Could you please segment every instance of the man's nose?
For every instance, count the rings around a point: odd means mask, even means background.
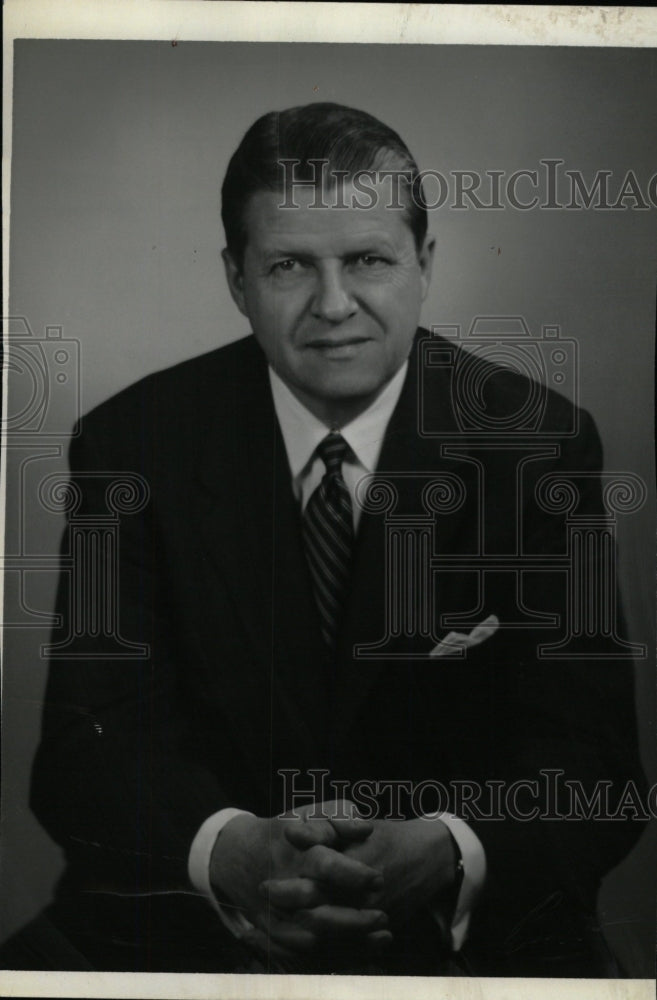
[[[335,264],[319,270],[312,305],[312,312],[315,317],[330,323],[339,323],[347,319],[357,311],[358,305],[340,265]]]

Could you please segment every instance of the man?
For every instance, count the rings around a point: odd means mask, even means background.
[[[452,360],[427,370],[418,315],[431,278],[433,249],[417,166],[400,137],[368,114],[319,103],[263,116],[249,130],[229,164],[222,192],[226,273],[233,299],[252,324],[253,336],[145,379],[88,414],[71,449],[72,476],[81,498],[74,518],[92,521],[105,513],[107,476],[140,476],[146,496],[140,510],[120,522],[117,628],[72,634],[71,616],[100,611],[103,589],[75,592],[63,579],[58,602],[64,625],[51,665],[41,745],[34,768],[32,807],[70,862],[48,916],[85,968],[172,971],[357,971],[407,974],[618,975],[594,918],[599,879],[625,856],[639,832],[637,824],[607,820],[558,821],[565,792],[539,791],[537,816],[517,795],[544,776],[565,773],[591,795],[601,781],[611,783],[614,803],[629,779],[641,783],[634,722],[631,663],[621,658],[541,659],[536,621],[561,622],[565,613],[562,575],[509,573],[502,564],[484,596],[471,560],[483,552],[558,555],[564,546],[564,517],[549,515],[537,498],[547,475],[584,475],[577,513],[600,515],[600,446],[593,422],[580,412],[578,435],[568,436],[574,409],[560,395],[544,392],[540,429],[558,443],[519,463],[518,448],[478,449],[461,424],[450,379],[462,353],[437,340]],[[486,409],[502,426],[529,391],[523,376],[485,364]],[[439,557],[453,560],[434,573],[427,548],[418,563],[385,528],[391,506],[411,533],[430,527]],[[112,658],[109,641],[119,630],[124,640],[145,647],[141,658]],[[499,815],[486,821],[485,796],[513,787]],[[477,809],[459,809],[453,789],[484,789]],[[350,790],[367,786],[370,810],[359,816]],[[446,624],[476,614],[461,640]],[[517,509],[506,507],[511,483],[522,491]],[[431,586],[410,590],[400,570]],[[395,614],[415,618],[416,627],[399,627]],[[419,794],[445,788],[449,801]],[[70,531],[63,552],[76,555]]]

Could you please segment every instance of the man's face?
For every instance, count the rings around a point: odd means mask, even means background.
[[[386,189],[381,187],[376,205],[370,209],[337,208],[331,195],[323,199],[335,207],[309,208],[315,197],[313,190],[303,189],[294,195],[299,208],[280,209],[281,194],[259,191],[248,202],[246,216],[247,242],[241,271],[224,251],[228,281],[237,306],[251,321],[253,332],[274,370],[305,405],[328,425],[339,426],[363,411],[398,370],[409,353],[429,283],[433,245],[429,239],[418,254],[404,211],[386,208]],[[345,186],[343,202],[351,206],[351,188]]]

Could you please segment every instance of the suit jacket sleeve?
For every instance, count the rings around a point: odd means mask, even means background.
[[[507,810],[502,822],[473,817],[472,825],[485,848],[488,868],[486,900],[479,915],[480,929],[490,949],[506,955],[518,975],[536,968],[536,953],[568,961],[566,953],[582,947],[582,927],[593,927],[596,896],[602,877],[623,859],[644,828],[646,817],[632,807],[612,819],[627,788],[633,788],[645,804],[645,781],[638,753],[634,697],[634,662],[625,658],[546,659],[536,656],[537,643],[550,641],[543,633],[519,631],[505,640],[509,648],[498,653],[496,688],[498,728],[488,776],[504,781],[506,790],[515,782],[536,782],[518,791],[517,810]],[[579,478],[581,493],[577,514],[602,514],[600,475],[602,452],[598,434],[592,419],[583,411],[579,437],[563,441],[552,471],[565,474],[590,473]],[[564,525],[536,508],[532,481],[525,509],[525,542],[528,551],[544,553],[565,551]],[[536,607],[551,607],[550,587],[563,588],[563,577],[545,573],[530,604]],[[568,782],[573,781],[594,806],[588,819],[586,806],[573,816],[573,799]],[[573,909],[584,918],[576,933],[570,925]],[[528,816],[537,804],[541,814],[533,819],[520,818],[519,811]],[[542,974],[550,975],[549,963]]]
[[[209,766],[189,708],[188,680],[181,666],[188,655],[164,586],[161,562],[165,554],[152,497],[141,512],[121,517],[119,535],[119,628],[124,639],[148,645],[148,654],[140,658],[106,658],[108,638],[85,636],[81,655],[52,659],[47,687],[42,739],[33,770],[32,807],[41,822],[78,868],[86,869],[94,884],[153,889],[188,887],[187,862],[191,843],[204,818],[222,807],[241,804],[229,800]],[[75,517],[97,518],[107,514],[106,489],[110,477],[129,471],[149,475],[149,444],[126,426],[114,425],[103,408],[85,420],[84,434],[72,443],[70,457],[72,481],[78,485],[83,499]],[[73,595],[66,572],[62,573],[56,604],[64,626],[53,638],[65,637],[70,626]],[[100,614],[101,599],[88,588],[83,599]],[[71,555],[71,525],[63,537],[62,554]]]

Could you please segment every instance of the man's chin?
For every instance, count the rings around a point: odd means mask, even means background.
[[[312,398],[308,398],[308,403],[313,403],[307,407],[326,422],[338,427],[350,422],[367,409],[376,399],[387,383],[379,380],[355,381],[340,380],[317,388]]]
[[[370,365],[322,365],[321,370],[303,373],[306,377],[287,378],[279,371],[280,375],[297,398],[312,412],[328,423],[327,413],[331,415],[330,423],[341,424],[355,417],[372,403],[393,377],[382,368],[374,368],[370,361]]]
[[[347,404],[351,403],[356,404],[363,401],[374,399],[384,387],[388,380],[360,379],[346,379],[332,380],[318,389],[317,395],[327,402],[337,402]]]
[[[382,366],[374,364],[372,358],[354,358],[331,362],[325,362],[312,374],[316,377],[308,379],[306,392],[328,399],[343,400],[358,399],[375,395],[387,384],[391,377]]]

